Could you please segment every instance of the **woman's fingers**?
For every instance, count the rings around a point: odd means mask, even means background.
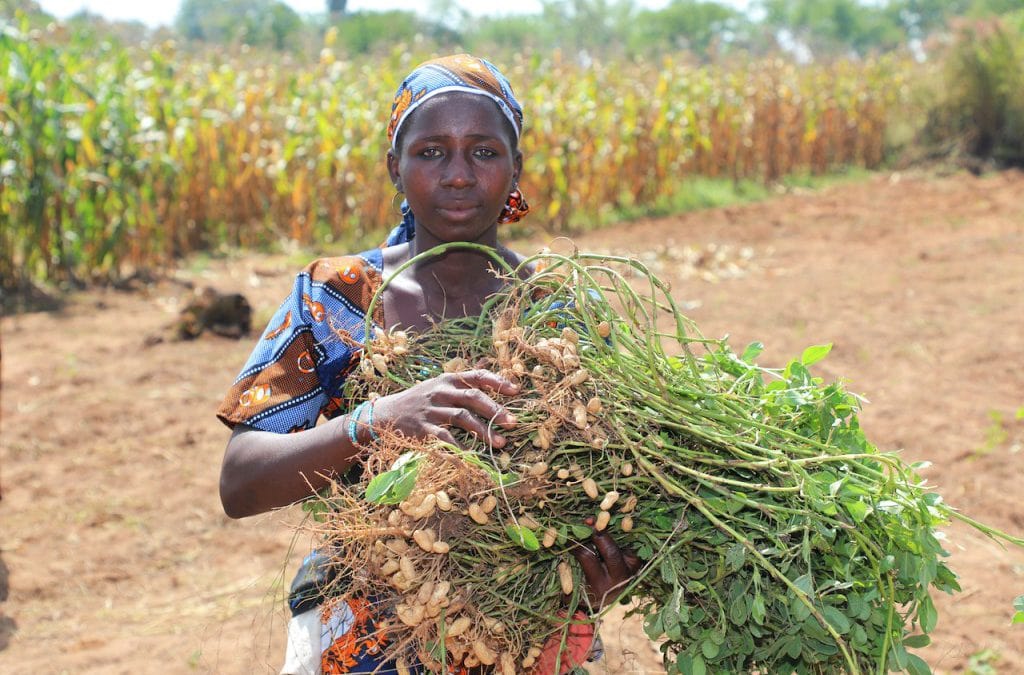
[[[481,390],[473,388],[457,390],[449,404],[470,411],[479,418],[491,423],[497,424],[506,428],[514,426],[516,420],[512,414]]]
[[[507,440],[500,434],[489,428],[489,424],[465,407],[435,408],[431,417],[438,426],[451,428],[455,427],[460,428],[474,435],[480,439],[496,447],[503,447]]]
[[[571,552],[579,562],[586,578],[590,595],[595,604],[602,606],[606,599],[618,591],[642,567],[642,561],[631,551],[620,548],[611,535],[605,531],[600,532],[594,531],[589,542],[576,545]],[[587,518],[584,522],[591,527],[594,523],[594,518]]]
[[[639,572],[643,566],[643,561],[632,551],[627,549],[624,553],[624,558],[626,562],[627,568],[630,576],[632,576]]]
[[[503,377],[491,371],[484,369],[476,369],[452,374],[466,382],[471,386],[479,388],[486,388],[501,394],[510,395],[518,393],[519,389],[518,385]]]
[[[508,410],[491,398],[491,394],[513,395],[519,391],[518,386],[506,379],[486,370],[472,370],[467,372],[445,374],[420,383],[404,391],[378,399],[376,406],[378,424],[391,426],[415,439],[434,435],[446,442],[455,442],[450,433],[436,434],[437,427],[449,429],[459,428],[496,447],[503,447],[507,441],[494,427],[511,428],[516,424],[515,418]]]
[[[463,388],[460,390],[465,398],[464,407],[468,408],[481,417],[506,428],[512,428],[516,422],[515,417],[507,410],[492,399],[486,392],[505,395],[513,395],[519,392],[519,386],[487,370],[477,370],[453,375]]]
[[[591,539],[600,555],[607,569],[609,576],[614,579],[625,580],[631,573],[623,551],[606,531],[599,532],[595,531]]]

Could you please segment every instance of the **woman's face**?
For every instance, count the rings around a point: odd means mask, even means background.
[[[416,218],[418,237],[425,234],[437,243],[452,241],[477,241],[494,244],[497,220],[521,170],[521,153],[513,147],[509,125],[495,103],[486,97],[463,93],[440,94],[429,100],[413,112],[401,129],[397,156],[388,152],[388,168],[395,186],[405,193],[405,197]]]

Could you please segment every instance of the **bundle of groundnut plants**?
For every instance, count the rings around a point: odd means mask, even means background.
[[[346,383],[345,395],[359,401],[393,393],[443,373],[486,367],[520,386],[516,394],[494,396],[518,421],[500,450],[467,433],[456,444],[407,439],[384,428],[362,458],[363,476],[355,482],[335,482],[315,500],[311,528],[342,574],[333,594],[340,602],[356,595],[376,601],[389,655],[402,664],[419,663],[431,673],[458,666],[488,666],[503,674],[529,672],[548,639],[564,639],[581,610],[597,624],[602,613],[589,605],[583,575],[570,549],[591,536],[590,521],[640,558],[643,567],[617,593],[661,650],[668,673],[795,673],[930,672],[923,659],[907,650],[927,644],[938,617],[931,593],[959,591],[937,529],[954,517],[1006,542],[1023,543],[954,511],[901,457],[872,446],[858,424],[859,397],[812,375],[810,367],[828,353],[828,346],[812,346],[782,368],[759,366],[760,343],[735,352],[725,339],[708,339],[680,312],[666,286],[637,261],[611,256],[542,253],[507,273],[507,290],[491,298],[479,317],[441,322],[421,333],[369,331],[360,367]]]

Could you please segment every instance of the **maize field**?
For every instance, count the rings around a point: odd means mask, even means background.
[[[7,24],[0,33],[0,275],[6,289],[27,281],[61,283],[115,279],[192,252],[227,247],[265,247],[289,239],[300,245],[348,247],[374,244],[398,218],[385,168],[385,127],[393,95],[404,74],[431,55],[397,48],[388,56],[348,61],[337,56],[328,34],[318,62],[305,62],[289,55],[185,51],[171,41],[145,47],[125,47],[70,32],[58,25],[32,30]],[[887,115],[905,99],[910,67],[896,58],[808,66],[775,59],[710,66],[695,65],[684,57],[584,64],[558,53],[493,59],[509,76],[525,109],[523,189],[535,212],[528,223],[552,233],[571,233],[606,222],[628,207],[636,212],[670,199],[691,176],[772,182],[791,174],[819,174],[849,166],[874,168],[883,160]]]

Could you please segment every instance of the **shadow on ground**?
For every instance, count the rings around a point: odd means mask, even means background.
[[[3,605],[0,604],[0,651],[5,650],[8,646],[12,637],[16,631],[17,626],[14,620],[6,615]],[[1,557],[0,559],[0,603],[6,603],[9,593],[9,570]]]

